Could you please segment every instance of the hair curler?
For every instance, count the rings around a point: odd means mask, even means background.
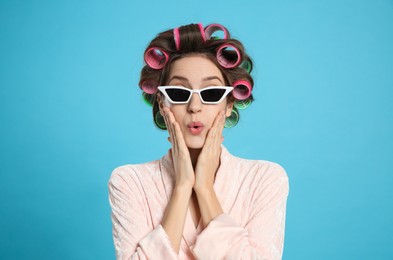
[[[175,44],[176,48],[176,50],[180,50],[180,37],[179,28],[175,28],[173,31]]]
[[[251,105],[252,101],[252,99],[250,98],[248,98],[244,100],[236,100],[234,103],[234,108],[235,106],[238,110],[242,110],[245,109]]]
[[[251,73],[252,69],[252,64],[250,59],[248,58],[244,60],[239,66],[240,67],[247,71],[249,73]]]
[[[180,35],[179,28],[175,28],[173,31],[174,38],[176,49],[177,50],[179,51],[180,49]],[[197,23],[198,27],[204,43],[205,41],[206,43],[206,38],[204,29],[202,24],[201,23]]]
[[[236,47],[231,44],[223,44],[217,49],[216,54],[217,60],[222,67],[227,68],[233,68],[239,65],[241,61],[241,56],[240,52]]]
[[[251,94],[252,88],[250,82],[246,80],[238,80],[232,84],[234,88],[232,93],[235,99],[242,100],[244,100],[248,98]]]
[[[198,23],[198,27],[200,31],[201,37],[202,35],[203,42],[206,42],[206,37],[204,29],[202,23]]]
[[[153,105],[155,99],[154,95],[145,93],[144,91],[142,94],[143,101],[148,105],[150,106],[154,106]]]
[[[225,40],[229,38],[229,34],[226,28],[223,26],[219,24],[209,24],[204,31],[205,33],[205,39],[208,40],[212,39],[213,38],[212,36],[215,32],[219,31],[222,31],[224,33],[224,37],[223,39]],[[215,36],[214,38],[216,38]]]
[[[231,114],[228,118],[227,116],[224,126],[226,128],[231,128],[235,126],[238,122],[240,117],[238,112],[236,108],[234,107],[231,112]]]
[[[145,61],[151,68],[156,69],[161,69],[165,66],[168,61],[169,57],[167,53],[165,51],[158,47],[151,47],[145,51],[144,57]]]
[[[154,122],[157,127],[162,130],[166,130],[167,129],[164,118],[161,114],[160,111],[157,111],[154,117]]]
[[[148,94],[153,94],[157,92],[158,88],[158,83],[154,80],[146,79],[148,80],[143,81],[140,86],[141,86],[142,90]]]

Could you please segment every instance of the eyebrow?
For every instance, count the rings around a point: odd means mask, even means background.
[[[202,82],[204,81],[208,81],[216,79],[220,81],[222,85],[223,83],[222,81],[219,77],[215,76],[210,76],[205,78],[204,79],[203,77]],[[180,76],[179,76],[176,75],[172,76],[168,82],[170,82],[174,79],[178,79],[184,81],[189,82],[187,78]]]

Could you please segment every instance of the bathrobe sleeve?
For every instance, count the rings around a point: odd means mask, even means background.
[[[263,177],[256,189],[251,192],[256,195],[251,209],[243,208],[251,213],[246,224],[242,226],[235,222],[231,215],[239,215],[241,212],[231,212],[231,214],[222,214],[213,219],[205,229],[199,235],[193,248],[193,253],[197,259],[281,259],[283,249],[285,222],[286,202],[289,189],[287,175],[282,167],[276,165],[273,172],[270,172]]]
[[[135,175],[123,172],[120,168],[114,170],[108,183],[109,193],[109,200],[112,211],[111,215],[112,223],[112,231],[117,260],[118,259],[179,259],[171,244],[169,238],[161,225],[154,227],[149,220],[150,214],[143,189]]]

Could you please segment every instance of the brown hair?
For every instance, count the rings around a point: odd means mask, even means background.
[[[139,85],[142,90],[142,86],[147,83],[151,85],[155,88],[160,85],[165,85],[170,71],[171,65],[174,61],[187,56],[198,55],[206,57],[214,63],[220,70],[224,78],[226,85],[231,86],[236,80],[245,80],[249,82],[252,90],[253,84],[253,80],[250,74],[252,67],[252,62],[250,58],[245,52],[244,48],[240,41],[230,38],[228,31],[226,39],[218,39],[215,37],[209,37],[205,39],[204,31],[201,31],[201,25],[197,24],[190,24],[178,28],[178,45],[176,47],[174,29],[168,30],[158,34],[150,43],[146,49],[145,53],[152,49],[158,49],[167,56],[167,60],[163,60],[162,68],[154,68],[146,64],[142,69]],[[217,50],[225,44],[229,44],[238,50],[241,60],[241,65],[230,68],[224,68],[217,59]],[[160,116],[159,112],[158,103],[156,97],[157,92],[151,93],[143,92],[143,96],[146,101],[153,106],[153,117],[155,125],[161,129],[166,129],[165,124]],[[237,118],[231,120],[236,124],[239,118],[238,109],[242,109],[246,107],[254,100],[252,94],[245,100],[236,100],[231,94],[227,97],[235,102],[232,115]],[[223,53],[228,59],[232,59],[236,54],[233,50],[223,51]]]

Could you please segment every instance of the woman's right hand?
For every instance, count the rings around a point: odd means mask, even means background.
[[[171,151],[172,155],[175,173],[175,186],[180,187],[185,186],[191,188],[193,187],[195,180],[194,170],[193,169],[190,154],[185,142],[184,138],[179,125],[176,121],[173,114],[168,107],[163,108],[165,122],[170,136],[170,141],[172,145]]]

